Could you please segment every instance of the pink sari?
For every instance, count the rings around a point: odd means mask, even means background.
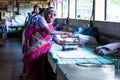
[[[47,65],[48,67],[47,58],[47,54],[52,45],[49,43],[49,39],[50,40],[52,36],[47,34],[42,30],[40,29],[36,29],[33,27],[28,27],[28,28],[25,33],[25,52],[24,57],[25,69],[25,73],[27,80],[46,80],[47,75],[46,71],[47,73]],[[54,29],[52,24],[48,24],[48,26],[50,29]],[[29,45],[28,43],[29,41]]]

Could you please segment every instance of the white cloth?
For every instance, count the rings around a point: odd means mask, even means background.
[[[56,44],[53,44],[52,49],[51,47],[50,52],[52,52],[60,58],[67,59],[65,58],[70,59],[74,58],[72,59],[80,58],[98,58],[100,57],[94,54],[92,53],[94,52],[88,51],[87,50],[82,48],[78,48],[77,50],[72,50],[68,51],[70,50],[66,51],[61,51],[63,50],[59,49],[63,47]],[[58,49],[57,50],[57,48],[58,48]]]
[[[12,26],[18,26],[26,24],[25,23],[25,17],[24,17],[21,15],[17,15],[13,18],[15,19],[12,19]]]
[[[79,34],[79,41],[83,43],[88,43],[86,44],[92,43],[97,44],[97,42],[95,38],[91,36],[87,35]]]
[[[113,42],[115,43],[110,43],[102,46],[98,46],[96,49],[96,50],[98,53],[99,54],[104,54],[105,55],[114,53],[118,51],[119,51],[120,46],[120,42]]]

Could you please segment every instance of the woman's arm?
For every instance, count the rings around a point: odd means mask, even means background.
[[[47,28],[49,27],[44,27],[43,29],[47,34],[54,35],[69,35],[69,36],[73,34],[69,32],[58,31],[49,29]]]
[[[44,31],[48,34],[53,35],[62,35],[60,34],[65,35],[71,35],[73,33],[68,32],[58,31],[50,29],[49,29],[48,25],[46,21],[43,17],[40,17],[38,21],[39,28],[40,26],[43,30]]]
[[[69,37],[74,38],[78,38],[80,36],[78,34],[74,34],[70,32],[59,31],[48,29],[50,28],[44,27],[43,29],[47,34],[54,35],[61,35],[62,38],[66,38]]]

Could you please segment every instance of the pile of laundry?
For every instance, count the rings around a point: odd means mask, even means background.
[[[104,45],[96,47],[96,50],[95,51],[99,54],[105,55],[110,54],[116,53],[120,52],[120,42],[113,42],[115,43],[111,43]]]

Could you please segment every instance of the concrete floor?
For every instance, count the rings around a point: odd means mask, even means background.
[[[21,75],[23,68],[23,64],[22,60],[23,56],[22,49],[22,43],[20,42],[23,42],[19,39],[11,38],[9,38],[5,40],[0,40],[0,80],[18,80],[20,75]]]
[[[22,73],[23,69],[23,63],[22,59],[23,59],[22,47],[22,43],[21,39],[11,38],[6,39],[8,40],[0,40],[0,80],[20,80],[19,77]],[[119,78],[116,80],[120,80],[120,77],[116,76]],[[117,75],[120,75],[120,73],[117,73]],[[70,70],[72,70],[71,68]],[[95,69],[94,71],[96,71]]]

